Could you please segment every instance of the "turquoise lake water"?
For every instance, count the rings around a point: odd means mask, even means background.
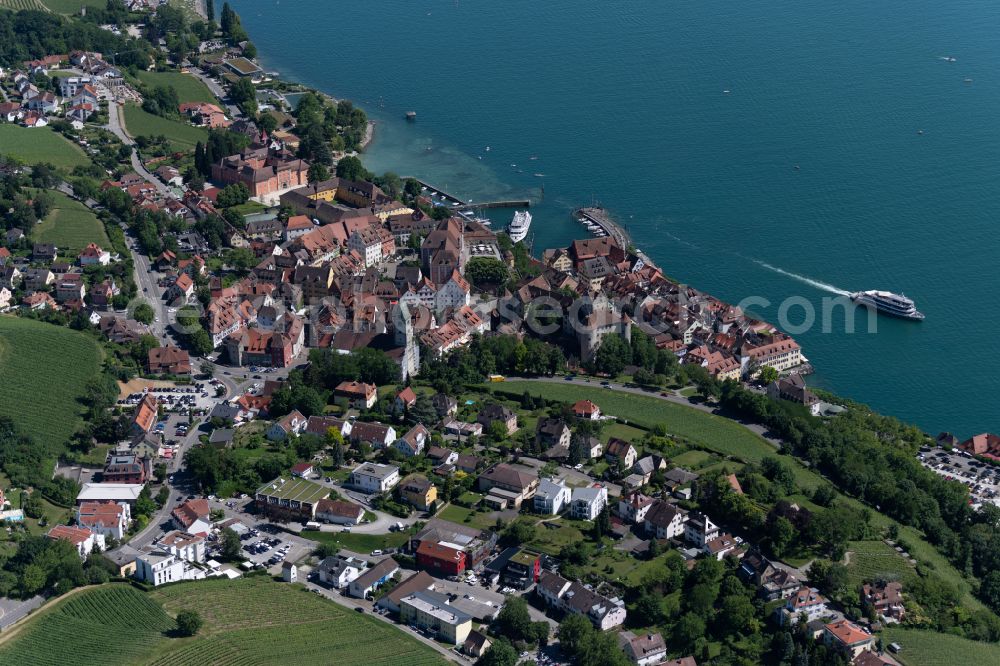
[[[774,323],[782,299],[802,296],[817,307],[830,293],[789,273],[844,290],[887,289],[911,295],[928,318],[922,324],[879,318],[877,334],[813,330],[795,334],[818,371],[809,381],[919,425],[932,433],[948,429],[962,436],[1000,428],[997,288],[1000,241],[1000,4],[993,2],[760,0],[756,3],[562,0],[541,3],[524,0],[372,0],[368,2],[236,0],[232,3],[259,49],[266,68],[360,104],[379,122],[374,145],[364,159],[369,169],[417,176],[468,199],[526,196],[545,198],[532,209],[535,249],[560,245],[585,233],[570,217],[571,209],[597,199],[627,225],[635,242],[670,275],[731,302],[758,295],[773,303],[754,311]],[[415,124],[402,120],[409,109],[419,114]],[[509,211],[491,217],[506,224]]]

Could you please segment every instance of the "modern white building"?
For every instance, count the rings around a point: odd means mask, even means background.
[[[353,470],[350,479],[350,484],[363,492],[371,494],[385,492],[396,486],[400,482],[399,468],[393,465],[370,463],[365,463]]]
[[[544,515],[557,515],[571,502],[571,491],[561,480],[541,479],[538,487],[533,498],[535,512]]]
[[[50,539],[67,541],[74,546],[82,559],[85,559],[93,550],[95,546],[103,550],[105,545],[104,535],[96,534],[87,528],[62,525],[57,525],[50,530],[47,535]]]
[[[594,520],[607,505],[608,499],[607,489],[595,483],[594,485],[582,488],[573,488],[570,510],[571,517],[582,520]]]
[[[141,552],[136,558],[136,568],[134,576],[139,580],[158,586],[166,583],[201,579],[207,577],[204,569],[193,567],[189,565],[175,555],[163,549],[154,547]]]
[[[351,556],[344,556],[338,555],[325,558],[318,567],[318,577],[321,582],[337,589],[347,586],[368,569],[367,561]]]

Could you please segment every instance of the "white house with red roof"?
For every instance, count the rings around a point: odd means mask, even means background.
[[[313,474],[314,468],[312,464],[307,462],[301,462],[291,466],[291,474],[298,477],[307,478]]]
[[[86,528],[93,532],[102,536],[121,540],[128,531],[131,521],[130,505],[126,502],[100,501],[83,501],[77,508],[75,520],[78,526]]]
[[[601,416],[600,408],[590,400],[585,399],[577,402],[572,406],[572,413],[578,418],[590,420],[598,420]]]
[[[298,410],[294,410],[277,421],[268,428],[266,435],[269,440],[276,441],[282,441],[288,437],[298,435],[306,428],[308,421]]]
[[[807,623],[820,618],[827,613],[827,600],[814,588],[803,586],[788,598],[785,605],[777,609],[776,613],[779,623],[783,626],[791,626],[797,624],[802,617]]]
[[[77,257],[81,266],[94,265],[109,265],[111,256],[109,252],[103,249],[95,243],[89,243]]]
[[[208,533],[212,528],[212,523],[210,519],[210,507],[207,499],[193,499],[185,502],[174,509],[171,513],[172,520],[177,529],[193,534]]]
[[[52,528],[47,534],[48,537],[55,540],[64,540],[74,545],[83,560],[93,551],[95,545],[103,550],[105,546],[105,540],[103,535],[95,533],[84,527],[59,525]]]

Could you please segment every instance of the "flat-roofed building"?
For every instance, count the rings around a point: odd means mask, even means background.
[[[401,621],[435,632],[438,639],[456,645],[463,644],[472,630],[472,617],[451,605],[447,596],[427,590],[415,592],[401,599],[399,603]]]
[[[295,520],[302,522],[314,520],[319,500],[325,499],[329,494],[329,489],[323,486],[305,479],[296,477],[288,479],[279,478],[259,488],[255,494],[255,503],[258,510],[270,517]]]

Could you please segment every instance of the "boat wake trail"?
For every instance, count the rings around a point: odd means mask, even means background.
[[[755,263],[771,271],[781,274],[819,289],[842,296],[848,296],[850,292],[836,287],[832,285],[784,270],[759,260],[754,260]]]

